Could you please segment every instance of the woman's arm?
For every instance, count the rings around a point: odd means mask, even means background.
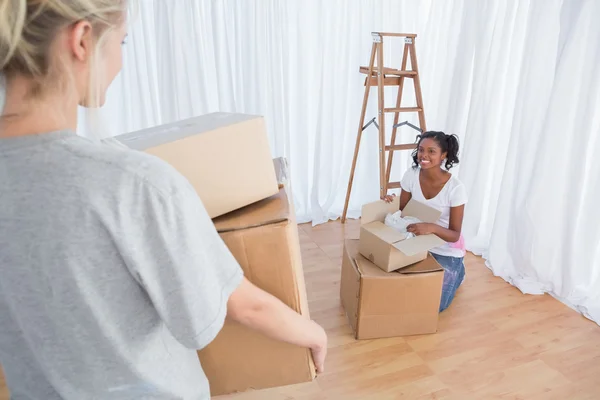
[[[445,228],[436,224],[420,223],[416,224],[412,224],[407,227],[407,231],[413,233],[418,236],[421,235],[434,234],[449,243],[454,243],[459,241],[461,233],[464,213],[464,205],[450,208],[450,215],[449,228]]]
[[[450,207],[450,213],[449,228],[444,228],[436,224],[435,227],[434,234],[449,243],[454,243],[459,241],[461,235],[464,212],[464,205],[456,207]]]
[[[401,191],[400,202],[399,210],[404,210],[404,209],[410,200],[411,200],[412,196],[411,192],[408,192],[402,189]]]
[[[244,278],[242,283],[233,293],[229,299],[227,307],[227,315],[235,321],[261,333],[272,339],[311,349],[317,372],[322,373],[324,369],[324,362],[327,351],[327,337],[324,329],[311,320],[300,315],[276,298],[257,287]]]

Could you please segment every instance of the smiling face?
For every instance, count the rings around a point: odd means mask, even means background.
[[[443,153],[441,147],[435,139],[431,138],[425,138],[420,141],[416,154],[419,166],[423,169],[437,168],[441,168],[442,163],[446,158],[446,153]]]

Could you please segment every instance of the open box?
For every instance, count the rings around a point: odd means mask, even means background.
[[[392,203],[381,201],[367,204],[362,207],[361,227],[360,231],[359,252],[365,257],[384,271],[391,272],[426,259],[430,249],[443,245],[445,241],[433,234],[407,238],[408,235],[384,224],[385,218],[388,214],[393,214],[399,210],[399,199],[397,196]],[[411,199],[402,212],[403,217],[409,216],[416,218],[425,223],[434,223],[439,219],[441,212],[415,200]]]
[[[428,255],[424,260],[395,272],[385,272],[358,253],[358,240],[345,240],[341,275],[340,296],[347,317],[357,339],[371,339],[436,333],[437,331],[444,271],[432,255]]]

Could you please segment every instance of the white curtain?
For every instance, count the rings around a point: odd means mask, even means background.
[[[600,203],[600,169],[596,161],[600,151],[600,26],[593,16],[600,15],[600,1],[553,1],[500,2],[497,10],[479,23],[486,26],[487,31],[479,37],[476,45],[472,103],[468,119],[461,177],[469,187],[471,199],[465,218],[465,233],[472,249],[484,255],[493,271],[526,293],[550,293],[600,323],[600,228],[597,208]]]
[[[600,171],[595,160],[600,152],[600,25],[593,20],[600,14],[599,0],[426,0],[326,0],[218,0],[139,0],[139,10],[133,16],[123,72],[110,90],[107,106],[102,111],[107,131],[116,134],[215,111],[245,112],[265,116],[274,157],[283,155],[289,159],[299,220],[321,223],[341,215],[364,89],[358,66],[368,63],[372,31],[415,32],[428,128],[458,134],[462,142],[461,166],[455,171],[468,187],[470,198],[463,229],[470,249],[485,256],[492,271],[527,293],[549,292],[599,323],[600,317],[600,231],[595,208],[600,202]],[[358,218],[361,204],[378,198],[377,141],[375,127],[369,127],[364,136],[348,215]],[[387,66],[400,65],[402,41],[389,40],[385,55]],[[410,163],[407,151],[395,158],[392,176],[397,180]],[[376,99],[373,90],[366,119],[376,116]],[[403,142],[414,140],[415,132],[408,128],[399,131]],[[407,106],[414,95],[410,86],[404,94]],[[386,102],[395,102],[391,87]]]
[[[132,17],[130,33],[125,47],[124,69],[109,91],[108,103],[102,111],[104,118],[92,120],[96,131],[101,121],[107,125],[100,128],[114,135],[214,111],[241,112],[265,116],[274,157],[285,156],[289,160],[299,221],[319,223],[338,217],[342,211],[364,89],[364,78],[357,69],[368,62],[372,41],[370,32],[374,30],[420,32],[426,27],[436,33],[417,38],[417,46],[424,70],[423,87],[426,99],[444,77],[437,78],[436,71],[445,70],[457,54],[456,34],[452,33],[453,47],[446,56],[438,56],[435,39],[444,29],[435,25],[441,22],[448,28],[463,14],[462,7],[443,7],[453,14],[447,15],[444,10],[432,10],[430,1],[352,1],[226,0],[220,1],[198,0],[141,0]],[[378,167],[376,129],[371,125],[364,138],[350,206],[350,216],[358,218],[361,204],[378,198],[378,182],[372,178]],[[401,38],[392,40],[386,51],[386,63],[400,65],[403,43]],[[394,164],[395,178],[409,165],[406,151]],[[417,132],[405,127],[402,139],[413,143]],[[452,87],[445,85],[441,102],[449,104]],[[441,129],[446,125],[435,125],[434,112],[429,112],[429,126]],[[369,119],[376,115],[376,102],[371,102],[367,115]],[[437,107],[438,99],[432,93],[429,107]],[[86,118],[82,112],[82,134],[86,134]],[[404,97],[415,100],[413,92],[409,88]],[[427,57],[436,59],[435,63],[424,62]],[[390,91],[388,100],[393,102],[394,93]]]

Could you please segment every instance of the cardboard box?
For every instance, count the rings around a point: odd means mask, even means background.
[[[196,189],[209,215],[213,218],[276,194],[278,186],[263,117],[249,115],[228,113],[213,113],[197,117],[118,136],[117,140],[133,149],[143,151],[158,157],[169,163],[187,178]]]
[[[215,225],[225,243],[243,268],[246,277],[254,284],[278,298],[293,309],[309,318],[308,304],[301,259],[297,227],[285,190],[281,190],[277,195],[213,220]],[[249,390],[281,386],[310,381],[315,378],[315,370],[310,350],[275,341],[231,321],[226,321],[224,328],[213,342],[198,354],[211,386],[212,396]]]
[[[379,201],[364,205],[362,209],[359,252],[384,271],[389,272],[397,270],[426,259],[430,249],[443,245],[445,241],[435,235],[423,235],[407,239],[407,235],[396,230],[384,224],[386,215],[399,211],[399,198],[395,198],[394,202],[390,203]],[[435,223],[439,218],[442,212],[411,199],[402,212],[402,217],[409,216],[417,218],[422,222]]]
[[[358,240],[346,240],[344,250],[342,266],[340,291],[341,301],[357,339],[370,339],[436,333],[444,272],[442,268],[430,254],[419,263],[395,272],[385,272],[358,253]]]

